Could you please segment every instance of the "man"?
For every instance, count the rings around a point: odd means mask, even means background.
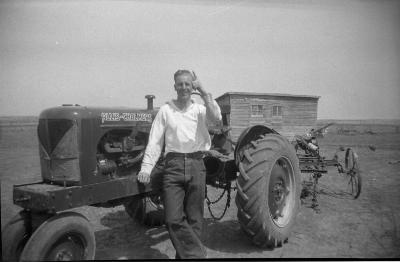
[[[210,149],[211,142],[206,123],[207,119],[214,122],[222,119],[219,105],[212,99],[211,94],[207,93],[194,73],[187,70],[179,70],[174,74],[175,88],[177,99],[170,101],[161,107],[153,122],[141,169],[138,175],[138,180],[145,184],[150,182],[150,174],[161,153],[162,149],[165,143],[165,167],[163,179],[163,196],[165,212],[165,222],[172,242],[176,250],[176,258],[206,258],[206,250],[202,243],[203,219],[204,207],[206,170],[203,161],[203,151]],[[190,98],[193,90],[199,91],[204,101],[204,105],[197,104]]]

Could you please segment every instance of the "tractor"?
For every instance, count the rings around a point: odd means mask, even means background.
[[[90,260],[95,258],[96,243],[94,231],[89,220],[73,208],[85,206],[108,207],[123,205],[131,217],[146,224],[162,224],[163,216],[161,193],[161,179],[163,172],[163,157],[160,158],[151,175],[151,183],[147,185],[138,182],[137,178],[152,122],[158,111],[152,107],[154,96],[149,95],[147,109],[89,107],[72,104],[68,104],[47,109],[40,113],[37,130],[42,181],[34,183],[13,185],[13,203],[23,208],[2,230],[2,251],[4,260],[26,261],[47,260]],[[242,132],[237,141],[232,141],[228,127],[221,124],[209,127],[209,132],[212,138],[212,146],[203,158],[206,168],[206,185],[230,191],[235,181],[237,213],[238,222],[250,241],[256,245],[274,247],[281,246],[288,238],[293,227],[300,203],[301,183],[299,160],[294,147],[286,138],[267,126],[260,125],[250,126]],[[207,197],[207,204],[211,203]]]

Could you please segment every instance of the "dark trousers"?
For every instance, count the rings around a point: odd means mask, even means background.
[[[176,258],[186,259],[187,258],[206,258],[206,250],[202,243],[202,239],[204,207],[206,171],[201,153],[184,154],[176,153],[168,153],[166,157],[165,168],[165,172],[163,178],[163,196],[165,212],[165,222],[173,245],[176,251]]]

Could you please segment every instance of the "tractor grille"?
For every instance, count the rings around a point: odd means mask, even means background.
[[[45,181],[50,181],[53,183],[58,184],[75,185],[80,182],[81,177],[80,174],[79,165],[78,132],[78,128],[75,121],[67,119],[40,119],[38,127],[38,135],[40,143],[39,149],[41,162],[41,170],[42,176]]]
[[[39,119],[38,132],[39,141],[46,151],[49,156],[65,134],[73,125],[73,121],[66,119]]]

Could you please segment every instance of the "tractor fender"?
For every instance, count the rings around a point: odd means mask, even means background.
[[[252,141],[256,140],[259,136],[267,134],[280,134],[273,129],[263,125],[254,125],[256,126],[251,126],[247,128],[242,132],[237,141],[237,144],[234,152],[235,162],[238,167],[240,162],[240,157],[238,153],[240,152],[241,147],[242,147]]]

